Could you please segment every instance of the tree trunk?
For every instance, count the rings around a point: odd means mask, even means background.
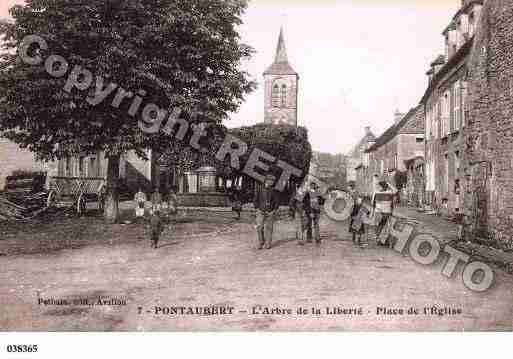
[[[114,224],[119,221],[119,195],[118,191],[119,175],[119,168],[120,156],[112,156],[108,158],[107,181],[107,190],[105,202],[104,215],[105,220],[109,223]]]

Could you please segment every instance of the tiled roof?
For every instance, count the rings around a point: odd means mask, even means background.
[[[369,129],[369,131],[359,142],[353,149],[350,154],[354,157],[355,157],[360,155],[359,151],[361,147],[370,142],[372,142],[376,141],[376,137]]]
[[[423,107],[424,106],[420,105],[414,108],[413,108],[397,123],[393,125],[384,132],[369,149],[364,152],[368,153],[376,150],[387,143],[394,138],[397,134],[424,134]]]
[[[421,103],[425,103],[430,95],[437,86],[440,81],[447,72],[455,66],[461,61],[468,55],[469,55],[473,45],[474,37],[472,37],[458,49],[458,50],[444,65],[439,71],[435,73],[433,79],[426,90],[421,100]]]

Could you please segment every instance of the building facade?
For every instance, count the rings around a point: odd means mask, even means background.
[[[365,153],[366,150],[375,143],[376,138],[369,126],[364,128],[365,134],[363,137],[347,156],[347,163],[346,167],[347,179],[347,183],[355,183],[357,187],[361,185],[362,181],[361,179],[364,177],[363,172],[368,166],[368,154]],[[360,190],[363,188],[359,188]]]
[[[265,99],[264,108],[265,112],[264,119],[264,123],[275,124],[287,124],[297,126],[298,122],[298,88],[299,76],[289,63],[282,29],[281,28],[279,37],[274,62],[264,73],[264,95]]]
[[[381,136],[376,139],[375,143],[366,150],[368,157],[368,164],[367,168],[362,175],[361,183],[362,191],[369,195],[373,192],[373,179],[374,175],[390,180],[399,188],[405,189],[407,181],[407,162],[413,159],[424,156],[424,124],[425,118],[423,106],[419,105],[411,110],[400,119],[396,118],[393,125],[384,132]]]
[[[456,213],[461,209],[462,203],[460,191],[462,176],[461,160],[464,150],[463,133],[467,122],[465,108],[467,99],[468,77],[468,61],[482,6],[482,1],[471,1],[463,0],[460,8],[451,20],[449,25],[443,32],[445,43],[445,54],[437,57],[427,73],[429,81],[428,87],[421,102],[426,113],[425,122],[425,136],[426,140],[425,157],[426,193],[425,200],[427,204],[439,209],[444,213],[448,215]]]
[[[465,180],[461,190],[464,195],[464,212],[468,217],[467,227],[474,236],[491,239],[501,246],[513,248],[513,66],[513,0],[487,0],[482,10],[481,17],[468,64],[469,71],[468,84],[469,93],[464,141],[466,148],[463,159],[463,172]]]

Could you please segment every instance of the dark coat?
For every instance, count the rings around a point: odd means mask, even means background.
[[[271,188],[266,188],[263,186],[256,189],[253,202],[255,209],[260,210],[266,212],[276,211],[279,207],[279,193],[275,190]]]
[[[161,218],[160,217],[160,216],[154,214],[154,215],[151,216],[150,223],[150,227],[153,234],[155,234],[160,235],[163,230],[163,223]]]

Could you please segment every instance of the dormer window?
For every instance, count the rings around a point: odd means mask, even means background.
[[[469,31],[471,37],[474,33],[475,25],[475,15],[473,11],[469,14]]]

